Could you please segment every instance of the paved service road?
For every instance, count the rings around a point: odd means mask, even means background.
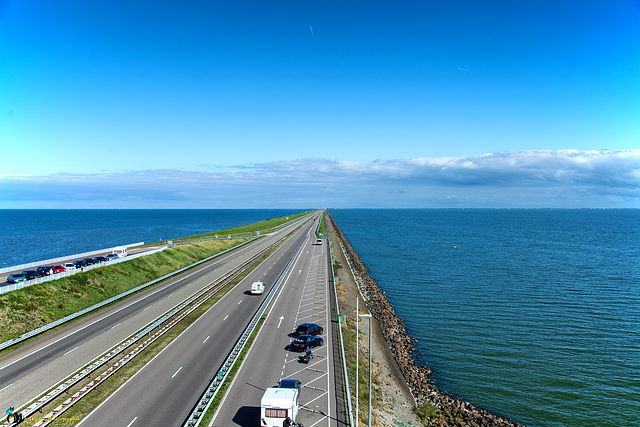
[[[297,421],[305,426],[333,426],[346,425],[339,423],[336,413],[332,337],[329,305],[331,288],[329,284],[328,257],[326,241],[321,245],[314,245],[314,239],[306,244],[303,254],[297,262],[274,303],[261,330],[217,413],[209,425],[222,427],[233,426],[253,427],[260,426],[260,401],[266,388],[276,386],[281,379],[296,379],[301,381],[300,403],[301,407]],[[314,358],[307,364],[299,363],[297,357],[303,353],[290,352],[284,349],[293,340],[288,336],[299,324],[304,322],[315,323],[324,328],[324,345],[313,349]]]
[[[220,367],[263,300],[264,295],[250,295],[248,291],[252,282],[259,280],[264,281],[268,292],[289,261],[308,234],[313,232],[315,222],[311,221],[244,279],[241,283],[228,293],[135,375],[78,424],[90,426],[178,426],[183,423],[204,390]]]
[[[134,332],[140,329],[188,297],[217,279],[274,242],[281,239],[297,225],[296,224],[258,240],[228,254],[219,257],[158,284],[72,323],[51,332],[0,356],[0,406],[20,408],[63,380]]]

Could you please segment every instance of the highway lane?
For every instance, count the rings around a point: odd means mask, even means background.
[[[333,364],[332,329],[330,323],[329,293],[331,289],[329,285],[328,257],[326,241],[321,245],[307,245],[304,254],[273,305],[263,326],[225,398],[210,425],[225,427],[232,426],[259,427],[260,401],[266,388],[276,386],[281,379],[297,379],[301,381],[300,403],[304,408],[299,411],[298,421],[307,426],[338,426],[335,401],[335,387],[332,380],[334,368]],[[299,354],[284,350],[292,339],[288,336],[299,324],[305,322],[317,323],[324,328],[324,345],[313,349],[314,358],[307,364],[298,363]]]
[[[294,226],[289,226],[277,233],[262,238],[231,253],[212,260],[202,265],[176,276],[126,299],[40,337],[14,350],[0,356],[0,405],[21,407],[43,393],[134,332],[150,322],[180,302],[276,241],[281,239]]]
[[[195,322],[149,363],[78,424],[96,426],[129,425],[133,427],[140,425],[181,425],[202,393],[221,365],[264,298],[247,294],[252,282],[259,280],[264,281],[268,292],[307,234],[313,231],[309,223],[294,237],[245,278],[235,289],[231,291]]]

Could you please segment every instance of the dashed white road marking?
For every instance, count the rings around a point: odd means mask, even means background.
[[[171,378],[173,378],[179,373],[182,368],[181,366],[173,375]]]
[[[79,348],[80,347],[76,347],[71,350],[63,354],[66,355],[67,355],[72,352]]]

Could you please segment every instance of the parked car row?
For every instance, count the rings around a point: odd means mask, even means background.
[[[50,275],[67,271],[72,271],[83,267],[108,261],[119,258],[117,254],[110,254],[106,256],[100,256],[93,258],[86,258],[82,260],[78,260],[60,265],[50,266],[41,266],[34,270],[25,270],[20,273],[16,273],[10,274],[7,278],[7,283],[16,283],[31,280]]]
[[[323,328],[317,324],[309,323],[301,323],[291,335],[294,339],[286,348],[286,350],[293,351],[306,351],[311,349],[311,348],[323,345],[323,338],[318,336],[323,333]]]

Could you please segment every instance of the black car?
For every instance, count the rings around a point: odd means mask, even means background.
[[[78,269],[82,269],[80,268],[84,267],[88,265],[82,260],[75,260],[77,261],[73,261],[73,263],[76,267]]]
[[[296,337],[302,335],[321,335],[323,332],[323,328],[317,324],[311,323],[302,323],[297,327],[292,336]]]
[[[293,379],[284,379],[279,381],[278,387],[281,388],[290,388],[297,389],[299,390],[301,386],[301,382],[299,380]]]
[[[103,256],[99,256],[92,259],[96,262],[94,263],[102,263],[108,261],[109,259]]]
[[[323,339],[320,337],[309,335],[301,335],[294,339],[289,346],[289,350],[296,351],[305,351],[309,349],[323,344]]]
[[[47,276],[55,273],[55,272],[52,266],[41,266],[37,268],[36,271],[40,276],[41,277]]]
[[[6,279],[8,283],[12,283],[14,284],[19,282],[23,282],[27,280],[26,276],[22,273],[13,273],[15,274],[10,274]]]
[[[82,260],[85,264],[85,266],[89,266],[94,264],[96,263],[94,259],[92,258],[86,258]]]
[[[37,270],[26,270],[21,273],[24,274],[27,280],[30,280],[42,277],[35,271]]]

